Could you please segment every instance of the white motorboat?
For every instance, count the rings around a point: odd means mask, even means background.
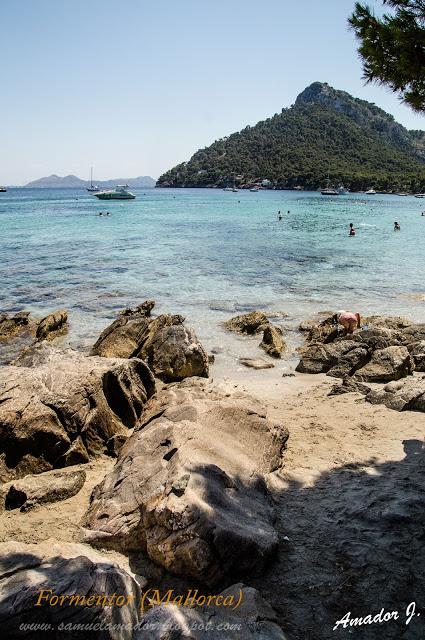
[[[99,191],[94,194],[98,199],[105,200],[124,200],[135,199],[136,197],[135,195],[127,190],[128,185],[117,185],[115,189],[111,190]]]
[[[368,190],[364,193],[367,195],[376,195],[377,192],[372,188]]]
[[[333,188],[328,187],[321,190],[321,194],[327,196],[335,196],[340,195],[340,192],[338,190]]]
[[[7,192],[7,188],[2,186],[0,186],[0,192]]]
[[[419,193],[414,195],[416,196],[414,197],[419,198],[425,198],[425,193]]]

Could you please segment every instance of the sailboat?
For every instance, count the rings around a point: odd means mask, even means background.
[[[99,191],[99,187],[95,185],[93,185],[93,179],[92,181],[93,175],[93,167],[91,167],[90,185],[87,189],[88,192],[97,192]]]
[[[330,161],[329,159],[328,167],[328,171],[326,188],[322,189],[321,190],[321,194],[325,196],[335,196],[340,195],[341,192],[339,190],[330,187]]]

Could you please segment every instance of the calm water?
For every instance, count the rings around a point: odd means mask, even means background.
[[[147,298],[155,298],[158,312],[183,313],[208,348],[220,347],[223,351],[221,358],[234,358],[242,354],[261,355],[256,348],[257,340],[235,338],[222,331],[219,323],[238,312],[260,309],[288,312],[289,317],[280,323],[290,331],[300,320],[324,309],[347,308],[366,312],[405,314],[414,319],[425,321],[425,218],[419,215],[425,207],[425,201],[413,197],[349,195],[329,198],[313,193],[268,191],[256,193],[242,191],[235,193],[218,190],[137,190],[137,200],[125,202],[102,202],[83,192],[74,190],[12,189],[0,196],[0,311],[29,310],[40,315],[61,307],[69,309],[71,324],[70,343],[80,349],[89,346],[121,308],[135,305]],[[356,238],[349,238],[346,231],[352,221],[358,231]],[[401,223],[401,233],[392,231],[395,219]],[[288,331],[290,345],[296,343],[296,333]],[[98,212],[108,210],[110,217],[97,216]],[[277,221],[278,209],[284,214],[282,222]]]

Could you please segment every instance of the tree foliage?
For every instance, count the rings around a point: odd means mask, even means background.
[[[356,3],[354,12],[348,20],[360,42],[359,52],[363,62],[364,76],[368,82],[376,82],[388,86],[395,92],[399,93],[404,101],[416,111],[425,111],[425,0],[383,0],[383,4],[394,8],[394,14],[385,14],[379,18],[375,16],[369,7],[359,2]]]

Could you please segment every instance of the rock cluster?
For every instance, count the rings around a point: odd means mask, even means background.
[[[308,331],[305,345],[301,350],[301,359],[296,370],[305,373],[326,373],[331,376],[340,377],[355,376],[358,380],[366,382],[387,382],[409,376],[415,369],[420,371],[423,365],[425,325],[414,325],[400,318],[374,316],[365,320],[363,328],[351,335],[339,334],[328,318]]]
[[[191,376],[208,377],[209,371],[208,355],[200,343],[192,329],[185,326],[183,317],[179,315],[164,314],[154,318],[149,317],[154,305],[154,301],[147,301],[133,309],[126,309],[110,326],[105,329],[93,347],[90,354],[107,357],[132,358],[136,357],[144,360],[156,376],[166,382],[178,381]]]
[[[278,327],[272,324],[263,312],[255,311],[234,317],[223,324],[230,331],[248,335],[254,335],[258,333],[263,333],[262,341],[259,346],[270,356],[276,358],[281,358],[283,352],[286,347],[285,342],[282,337],[282,330]]]
[[[188,381],[171,386],[156,394],[145,408],[142,422],[124,445],[114,469],[93,492],[91,505],[85,519],[86,541],[106,547],[137,551],[145,550],[150,558],[173,573],[212,585],[227,577],[236,577],[261,570],[277,549],[277,535],[273,526],[274,514],[263,476],[280,467],[282,452],[288,436],[287,430],[267,420],[264,406],[244,394],[228,394],[208,382]]]
[[[127,360],[88,357],[70,349],[60,349],[47,342],[42,342],[26,352],[16,365],[0,367],[0,479],[4,481],[55,468],[88,461],[89,457],[110,452],[120,434],[127,435],[128,429],[135,426],[146,400],[155,392],[154,378],[147,365],[139,359]]]

